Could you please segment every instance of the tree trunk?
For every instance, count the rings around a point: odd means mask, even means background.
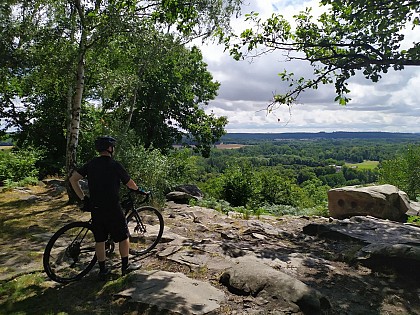
[[[130,105],[128,118],[127,119],[126,127],[124,131],[124,135],[125,134],[128,132],[132,119],[135,107],[136,107],[137,99],[137,94],[142,84],[142,76],[144,68],[144,65],[141,65],[139,68],[138,72],[138,76],[136,85],[133,92],[133,99]]]
[[[73,98],[73,94],[74,90],[72,86],[73,86],[73,84],[69,84],[68,90],[67,101],[67,111],[66,124],[67,128],[66,161],[66,171],[65,184],[67,192],[69,199],[69,203],[74,203],[77,199],[77,197],[74,192],[69,182],[69,176],[71,176],[72,171],[69,167],[70,163],[70,158],[69,151],[71,135],[70,133],[71,127],[71,123],[73,118],[72,116]]]
[[[72,203],[77,200],[77,196],[75,194],[68,181],[68,179],[76,168],[77,156],[77,152],[78,140],[80,128],[81,106],[82,99],[83,95],[84,85],[84,49],[83,44],[81,44],[79,50],[77,69],[76,85],[75,92],[73,99],[71,103],[70,116],[71,118],[68,126],[67,139],[66,162],[66,169],[67,179],[66,177],[67,190],[69,197],[69,202]]]
[[[79,47],[79,51],[76,70],[76,77],[73,82],[74,75],[72,67],[72,73],[71,80],[69,80],[67,98],[67,111],[66,126],[67,130],[66,137],[66,171],[65,184],[69,199],[69,203],[75,203],[77,196],[74,191],[69,182],[69,178],[74,170],[76,163],[76,158],[78,137],[80,122],[80,117],[81,99],[83,91],[84,75],[84,51],[83,42],[80,40]],[[76,24],[76,16],[82,14],[80,2],[76,2],[75,6],[71,6],[71,18],[72,24],[70,37],[73,42],[75,39],[75,35],[77,27]],[[77,101],[78,98],[74,94],[74,89],[76,86],[78,97],[80,98],[80,102]],[[77,89],[80,83],[82,84],[82,88]]]

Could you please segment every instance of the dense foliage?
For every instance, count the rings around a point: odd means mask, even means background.
[[[0,5],[0,104],[2,129],[11,128],[18,131],[17,144],[29,144],[42,148],[45,152],[44,169],[49,173],[56,173],[64,169],[67,176],[74,168],[81,154],[78,146],[100,134],[118,132],[122,134],[133,129],[146,148],[157,148],[163,151],[171,147],[172,143],[186,136],[193,139],[201,153],[208,156],[210,147],[224,132],[227,119],[205,113],[204,108],[209,100],[215,97],[219,85],[207,70],[200,51],[195,47],[187,48],[186,43],[197,37],[208,38],[218,29],[228,29],[230,16],[239,10],[241,0],[225,0],[221,1],[195,0],[184,4],[177,1],[137,1],[47,0],[25,1],[5,0]]]
[[[0,150],[0,186],[12,187],[17,185],[34,184],[38,182],[39,170],[37,163],[42,158],[42,152],[36,149],[30,147],[22,150]]]
[[[395,185],[407,193],[410,199],[416,200],[420,193],[420,146],[410,145],[398,155],[394,158],[383,162],[380,169],[380,183],[386,183]]]
[[[208,196],[216,200],[223,200],[229,202],[217,206],[223,208],[232,207],[242,207],[256,211],[261,211],[277,213],[290,213],[297,209],[301,212],[305,209],[313,209],[312,213],[325,213],[327,202],[327,191],[332,188],[350,185],[364,185],[378,183],[380,173],[382,183],[394,184],[402,190],[406,190],[413,199],[418,192],[416,178],[418,173],[413,166],[420,155],[412,140],[362,139],[344,139],[342,140],[302,140],[254,141],[253,145],[246,145],[239,149],[222,150],[218,149],[213,149],[211,157],[207,159],[199,158],[196,162],[196,182]],[[393,164],[393,168],[387,173],[396,174],[406,174],[405,178],[411,177],[411,181],[397,179],[388,181],[384,176],[384,169],[388,169]],[[407,167],[394,171],[401,166],[393,161],[401,159],[401,156],[408,160],[412,171],[408,171]],[[379,162],[379,169],[366,163],[366,169],[361,164],[358,168],[351,164],[366,161],[373,160]],[[414,194],[409,193],[412,188],[417,189]],[[407,156],[407,148],[411,154]]]
[[[124,164],[135,181],[144,188],[154,191],[157,200],[163,203],[165,193],[180,184],[197,184],[203,191],[206,197],[202,205],[213,207],[222,211],[239,210],[245,215],[267,213],[278,214],[327,214],[327,191],[332,188],[350,185],[364,185],[376,183],[384,183],[393,184],[408,194],[411,199],[416,199],[420,191],[419,181],[420,167],[420,145],[413,140],[359,139],[325,140],[297,140],[255,141],[238,149],[222,149],[212,148],[210,157],[206,158],[190,149],[174,149],[165,154],[156,149],[146,149],[135,133],[131,131],[120,137],[115,157]],[[21,181],[26,177],[37,176],[43,165],[39,163],[41,155],[37,150],[0,151],[0,173],[3,184]],[[90,147],[81,158],[82,162],[94,157],[95,153]],[[374,159],[376,163],[366,163],[366,159]],[[352,164],[363,161],[357,168]]]
[[[413,0],[322,0],[318,2],[325,11],[318,17],[313,16],[312,9],[308,8],[294,16],[295,21],[289,21],[280,14],[274,14],[264,21],[257,13],[253,12],[246,17],[251,26],[236,36],[225,36],[228,49],[236,59],[249,55],[254,56],[267,52],[279,51],[284,60],[305,60],[313,67],[313,74],[306,77],[296,77],[293,72],[286,70],[280,74],[281,79],[290,84],[290,89],[284,93],[275,96],[269,110],[280,104],[291,105],[305,89],[316,89],[323,84],[334,84],[337,96],[335,100],[344,105],[349,101],[348,80],[359,72],[373,82],[377,82],[383,74],[390,70],[401,70],[408,66],[420,66],[420,41],[409,42],[405,40],[408,32],[416,33],[420,22],[420,2]]]

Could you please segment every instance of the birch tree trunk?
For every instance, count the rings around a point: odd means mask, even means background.
[[[68,182],[68,179],[76,168],[77,162],[77,152],[79,133],[80,129],[81,111],[81,104],[83,95],[84,85],[84,52],[80,51],[78,57],[77,72],[75,92],[71,103],[70,114],[70,119],[68,127],[67,138],[66,161],[67,186],[67,190],[69,197],[69,202],[71,203],[75,201],[77,197]]]
[[[70,114],[71,119],[70,120],[68,128],[67,145],[66,170],[69,177],[76,167],[76,161],[78,140],[80,128],[81,104],[82,100],[84,85],[84,53],[79,53],[79,58],[77,66],[77,74],[75,92],[71,105]]]
[[[126,127],[124,131],[124,135],[125,134],[128,132],[132,119],[135,107],[136,107],[137,99],[137,94],[142,84],[142,76],[144,68],[144,64],[139,67],[138,73],[137,82],[133,92],[133,99],[130,105],[128,118],[127,119]]]
[[[68,179],[76,168],[77,164],[77,151],[80,128],[81,112],[81,105],[83,97],[84,85],[85,63],[85,55],[87,47],[87,34],[85,28],[84,12],[80,2],[80,0],[76,0],[74,3],[78,15],[80,20],[81,28],[81,36],[79,42],[75,83],[75,92],[72,101],[69,115],[70,119],[67,129],[66,167],[66,169],[67,179],[66,177],[67,190],[69,198],[69,202],[72,203],[77,200],[77,197],[68,181]]]

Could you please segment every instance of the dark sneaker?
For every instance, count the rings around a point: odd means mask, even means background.
[[[139,270],[142,266],[140,263],[130,263],[126,268],[122,268],[122,276],[123,276],[133,271]]]
[[[110,274],[110,271],[107,267],[104,271],[100,271],[98,274],[99,280],[103,281],[107,280],[107,276]]]

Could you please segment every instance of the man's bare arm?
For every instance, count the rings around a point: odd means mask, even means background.
[[[130,189],[134,190],[138,190],[138,187],[135,182],[131,179],[127,182],[126,186]]]
[[[77,196],[82,200],[84,199],[84,194],[81,188],[79,181],[84,177],[81,175],[76,171],[75,170],[69,179],[69,181],[70,183]]]

